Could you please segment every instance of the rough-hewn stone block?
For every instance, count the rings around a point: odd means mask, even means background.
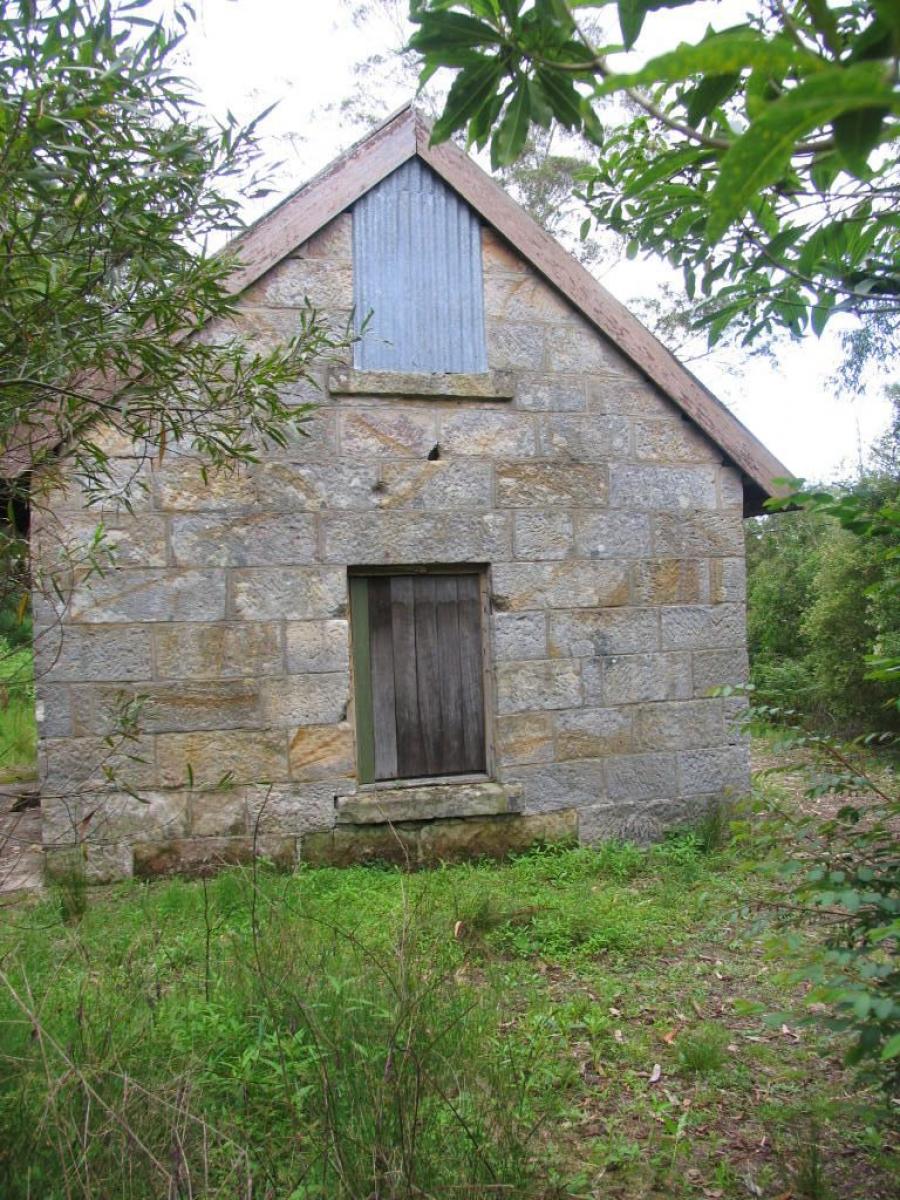
[[[727,794],[735,798],[741,797],[749,792],[750,782],[749,747],[745,740],[738,743],[716,748],[686,750],[678,754],[678,765],[680,780],[680,795],[685,796],[700,794]]]
[[[154,490],[157,507],[165,510],[184,511],[243,511],[255,506],[256,496],[253,478],[246,469],[239,468],[233,471],[210,471],[204,481],[201,461],[190,459],[172,459],[154,473]]]
[[[32,550],[36,559],[49,568],[54,564],[65,566],[75,562],[87,563],[89,559],[97,562],[104,571],[114,567],[164,567],[167,561],[165,519],[161,516],[146,512],[104,514],[90,510],[85,513],[68,513],[62,523],[45,518],[37,524],[32,540]],[[102,524],[102,540],[97,542],[98,530]]]
[[[506,513],[437,513],[410,511],[405,513],[386,511],[374,514],[327,515],[323,519],[326,562],[357,565],[390,563],[467,562],[503,561],[511,556],[511,521]]]
[[[677,407],[653,385],[639,380],[628,363],[618,354],[614,352],[614,361],[604,369],[592,371],[587,380],[587,399],[589,411],[605,414],[630,415],[642,419],[657,418],[673,419],[679,415]]]
[[[661,636],[663,649],[705,649],[739,647],[745,643],[745,616],[743,606],[736,604],[722,604],[715,606],[683,606],[663,609],[661,613]]]
[[[292,621],[333,618],[345,615],[348,602],[348,589],[346,571],[335,567],[271,567],[237,569],[232,573],[234,614],[238,617],[250,620],[285,619]]]
[[[293,257],[306,258],[327,259],[334,263],[352,263],[352,215],[349,210],[333,218],[314,235],[293,252]]]
[[[557,732],[556,753],[558,759],[598,758],[609,755],[630,753],[633,748],[632,714],[628,709],[606,708],[586,708],[560,712],[556,716],[556,728]]]
[[[349,622],[343,618],[323,621],[289,622],[285,628],[287,669],[292,674],[343,671],[349,668]]]
[[[66,625],[51,627],[35,639],[35,677],[50,682],[124,681],[149,679],[152,674],[151,632],[147,626],[129,626],[95,627]]]
[[[482,254],[483,268],[486,275],[496,272],[514,272],[522,274],[530,273],[530,268],[525,261],[503,236],[491,227],[484,227],[482,231]]]
[[[564,372],[591,372],[615,365],[615,359],[611,354],[606,339],[582,318],[574,316],[569,323],[548,327],[546,339],[546,365],[550,370]],[[526,367],[533,365],[522,361],[521,366]]]
[[[745,560],[741,558],[714,559],[710,563],[711,589],[710,599],[713,603],[734,602],[743,603],[746,597],[746,575]]]
[[[247,621],[216,624],[158,625],[153,630],[157,675],[164,679],[206,679],[249,678],[281,674],[283,670],[280,624],[274,621],[264,622]]]
[[[319,309],[347,309],[353,306],[353,282],[351,265],[321,259],[292,257],[284,260],[243,293],[242,300],[252,305],[266,305],[280,307],[303,308],[307,300]]]
[[[303,513],[255,513],[235,516],[209,513],[205,514],[173,517],[171,524],[171,546],[175,564],[179,566],[219,567],[232,566],[240,567],[306,563],[315,560],[317,542],[314,517]]]
[[[659,615],[651,609],[622,608],[552,612],[550,616],[549,654],[554,657],[588,657],[630,653],[657,647],[659,640]]]
[[[662,513],[653,516],[653,542],[655,554],[661,557],[741,556],[744,551],[743,529],[740,517],[710,512],[696,513]]]
[[[643,514],[612,510],[607,512],[585,511],[579,512],[576,517],[576,553],[588,558],[633,558],[651,555],[652,549],[650,517]]]
[[[268,730],[240,730],[160,734],[156,739],[158,767],[160,783],[168,787],[214,787],[226,779],[235,784],[250,784],[265,781],[279,782],[288,780],[287,734],[283,729]]]
[[[494,659],[498,662],[513,660],[547,659],[546,618],[544,612],[527,612],[525,613],[494,613],[492,617]]]
[[[606,760],[606,775],[609,798],[615,800],[635,801],[676,797],[678,793],[678,774],[675,754],[658,753],[612,757]]]
[[[491,366],[497,369],[537,370],[544,366],[545,325],[538,323],[516,323],[494,318],[486,321],[488,360]]]
[[[97,623],[176,621],[211,621],[224,619],[225,613],[225,576],[223,571],[123,568],[117,568],[103,575],[95,575],[79,583],[74,590],[69,607],[69,618],[72,622]]]
[[[73,732],[72,709],[70,687],[65,683],[53,683],[45,679],[35,679],[35,713],[41,737],[64,737],[71,736]],[[0,704],[5,698],[4,694],[0,692]]]
[[[292,510],[319,511],[326,509],[374,509],[379,501],[378,472],[377,464],[323,455],[323,460],[314,462],[264,462],[257,468],[256,475],[259,503],[262,508],[288,512]]]
[[[313,724],[301,726],[292,737],[289,746],[289,760],[292,779],[300,781],[314,781],[353,776],[355,769],[355,745],[352,727],[346,721],[335,724]],[[346,701],[346,684],[343,693]]]
[[[504,714],[518,712],[575,707],[582,703],[580,664],[571,660],[549,660],[520,663],[499,663],[495,669],[498,712]]]
[[[43,739],[39,747],[39,764],[43,796],[71,796],[84,791],[114,791],[126,788],[153,788],[157,782],[153,737],[145,736],[114,740],[111,746],[105,738],[95,737]]]
[[[583,666],[584,689],[586,702],[607,705],[616,705],[690,698],[692,694],[690,654],[635,653],[600,657],[585,662]]]
[[[704,696],[713,688],[742,685],[747,682],[748,666],[747,652],[744,647],[734,649],[718,650],[695,650],[693,654],[693,675],[694,695]]]
[[[190,794],[190,834],[194,837],[206,837],[215,836],[224,837],[248,834],[247,815],[244,790],[240,788],[224,788],[219,790],[201,791],[197,790]]]
[[[719,491],[720,507],[727,510],[731,510],[735,516],[741,517],[743,512],[744,487],[740,472],[735,467],[723,466],[719,470]]]
[[[315,782],[301,782],[261,785],[242,789],[247,813],[248,831],[251,835],[272,833],[299,836],[306,833],[332,828],[334,820],[335,795],[340,791],[346,791],[350,785],[345,778]]]
[[[629,509],[640,512],[667,512],[698,509],[716,509],[717,503],[716,468],[711,466],[664,467],[648,465],[635,465],[615,462],[610,465],[610,503],[613,507]]]
[[[496,753],[500,763],[505,765],[552,762],[554,758],[553,720],[550,713],[531,713],[502,716],[497,718],[494,724]]]
[[[572,552],[574,543],[573,518],[570,513],[562,511],[537,511],[519,510],[514,515],[514,551],[516,558],[524,560],[555,560],[568,557]]]
[[[636,714],[635,727],[635,738],[638,749],[647,751],[716,746],[724,740],[725,733],[721,703],[717,700],[699,700],[659,702],[642,705]]]
[[[707,603],[709,599],[709,571],[707,562],[702,560],[657,559],[635,563],[633,578],[635,602],[648,605],[670,605]]]
[[[634,421],[634,443],[636,458],[645,461],[670,464],[685,463],[719,463],[721,454],[703,434],[686,420],[676,417],[671,419],[640,420]]]
[[[505,563],[494,564],[491,575],[492,599],[495,607],[501,611],[543,608],[590,608],[625,605],[629,602],[629,587],[626,569],[618,563],[567,560],[559,562]]]
[[[425,458],[438,442],[436,417],[433,413],[407,409],[374,408],[358,411],[343,411],[339,417],[339,434],[343,454],[359,459],[373,458]]]
[[[540,377],[526,375],[520,377],[516,394],[516,404],[518,408],[537,411],[564,412],[583,412],[586,408],[586,398],[584,381],[580,378],[568,379],[556,375]]]
[[[521,788],[516,785],[506,786],[494,782],[437,784],[422,787],[390,788],[359,792],[351,796],[338,797],[336,805],[336,819],[339,824],[364,824],[432,820],[442,818],[463,818],[501,814],[515,811],[521,795]]]
[[[578,462],[607,462],[616,458],[628,456],[630,440],[630,424],[627,418],[612,416],[556,414],[539,417],[539,430],[541,454],[546,457]]]
[[[134,848],[134,874],[139,878],[151,878],[162,875],[178,874],[195,877],[209,876],[226,867],[250,863],[255,854],[270,860],[281,869],[291,869],[296,861],[296,842],[293,838],[267,835],[256,840],[246,837],[202,837],[138,843]]]
[[[418,864],[418,853],[419,832],[417,826],[410,829],[406,825],[340,826],[326,832],[313,833],[303,836],[300,847],[300,860],[310,865],[342,867],[377,862],[387,863],[413,870]]]
[[[522,808],[524,812],[546,812],[569,807],[583,808],[603,801],[606,797],[604,759],[581,759],[564,762],[556,762],[540,765],[518,767],[509,771],[509,777],[522,783],[523,791]]]
[[[349,675],[345,672],[337,672],[287,676],[260,681],[260,699],[264,722],[274,727],[292,727],[298,725],[336,724],[344,719],[349,701]]]
[[[480,858],[502,859],[511,854],[524,852],[535,845],[575,843],[578,835],[578,817],[575,808],[568,808],[551,812],[526,815],[514,815],[431,822],[422,827],[420,838],[420,862],[427,867],[444,862],[457,862]]]
[[[530,415],[504,410],[478,408],[442,415],[440,433],[441,454],[511,459],[533,457],[537,452],[537,440],[534,420]]]
[[[95,885],[105,884],[128,878],[132,875],[132,848],[129,842],[115,844],[88,844],[46,851],[44,858],[45,875],[51,881],[68,878],[80,874],[87,883]]]
[[[73,708],[73,726],[76,736],[111,733],[122,726],[122,717],[126,704],[135,714],[138,727],[147,733],[256,727],[260,722],[260,684],[256,679],[240,679],[200,681],[173,680],[169,682],[133,685],[101,684],[71,685]]]
[[[493,370],[482,372],[434,372],[426,374],[413,371],[359,370],[344,366],[328,370],[327,389],[332,396],[363,396],[368,403],[382,396],[420,400],[428,398],[485,400],[512,399],[515,393],[515,372]]]
[[[496,468],[497,503],[500,507],[519,508],[537,508],[577,506],[599,506],[605,503],[607,488],[606,467],[573,462],[523,462],[499,464]]]
[[[489,318],[502,318],[512,321],[545,321],[566,320],[572,311],[570,304],[557,292],[534,275],[508,274],[491,272],[485,274],[484,287],[485,314]]]
[[[442,460],[433,462],[389,464],[383,468],[381,487],[378,498],[381,507],[391,509],[409,508],[453,511],[470,508],[486,510],[492,508],[492,472],[489,462],[462,460]]]

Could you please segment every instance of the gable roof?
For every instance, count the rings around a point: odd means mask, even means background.
[[[226,250],[240,261],[226,283],[229,294],[239,294],[388,175],[416,155],[425,162],[526,260],[680,408],[722,451],[745,476],[745,510],[759,512],[762,500],[783,490],[773,481],[792,477],[789,471],[661,342],[465,153],[450,142],[430,147],[430,127],[420,113],[407,104],[228,244]],[[97,380],[94,386],[108,396],[116,394],[129,379]],[[9,457],[0,459],[0,474],[9,462]],[[27,467],[19,462],[18,473]]]

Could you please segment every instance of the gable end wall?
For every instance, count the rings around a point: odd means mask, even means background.
[[[521,786],[521,809],[528,814],[577,807],[581,839],[655,836],[665,827],[695,819],[713,800],[746,792],[748,748],[732,727],[737,701],[707,696],[715,685],[742,683],[746,676],[742,491],[738,474],[678,410],[497,236],[483,231],[488,367],[515,373],[514,400],[317,395],[301,384],[295,398],[320,401],[308,432],[247,471],[202,482],[196,463],[173,448],[160,467],[139,462],[109,439],[122,479],[137,471],[147,486],[134,511],[103,514],[119,566],[76,587],[61,609],[36,596],[39,696],[45,711],[41,749],[47,860],[65,865],[72,841],[86,839],[90,873],[98,879],[239,859],[256,838],[265,854],[292,862],[305,835],[333,827],[336,795],[354,791],[355,765],[347,587],[347,566],[473,562],[489,564],[491,738],[496,779]],[[243,295],[238,324],[264,345],[293,332],[305,295],[342,325],[352,307],[351,216],[344,213]],[[89,538],[99,519],[73,483],[35,530],[36,555],[53,555],[54,538]],[[107,744],[116,706],[129,695],[145,697],[137,741]]]

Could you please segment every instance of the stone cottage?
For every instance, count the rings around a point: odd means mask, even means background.
[[[212,867],[260,852],[281,863],[382,858],[417,863],[523,847],[537,839],[651,837],[748,788],[748,746],[732,725],[736,701],[709,695],[717,685],[740,684],[746,675],[743,515],[755,513],[787,471],[667,350],[464,154],[450,144],[432,149],[421,117],[405,108],[242,236],[234,281],[243,327],[269,342],[294,331],[305,296],[334,319],[371,318],[344,362],[322,364],[318,409],[301,436],[245,471],[203,480],[196,461],[170,453],[161,465],[130,461],[131,446],[109,447],[147,482],[133,511],[102,514],[118,553],[115,568],[75,585],[55,628],[45,599],[36,599],[39,642],[43,840],[51,869],[82,860],[95,880]],[[87,536],[98,520],[74,485],[52,501],[64,532]],[[113,731],[124,697],[143,697],[136,736],[122,742]]]

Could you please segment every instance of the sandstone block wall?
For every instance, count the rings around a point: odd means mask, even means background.
[[[89,870],[98,880],[200,861],[241,859],[257,836],[266,852],[287,862],[302,851],[302,838],[335,825],[335,796],[354,792],[355,758],[347,572],[350,565],[484,563],[490,596],[490,740],[494,778],[520,787],[524,815],[576,808],[582,840],[618,835],[646,838],[748,785],[747,745],[733,732],[734,701],[708,698],[709,688],[746,678],[741,481],[719,452],[601,336],[489,230],[483,236],[489,367],[512,373],[514,397],[328,393],[299,384],[295,399],[320,403],[306,430],[251,468],[203,482],[195,462],[176,446],[160,465],[142,462],[111,442],[118,478],[139,477],[133,512],[86,510],[77,484],[57,495],[35,532],[37,554],[52,558],[55,538],[88,539],[101,517],[117,550],[116,568],[76,582],[64,600],[36,596],[45,847],[51,864],[69,863],[73,841],[85,843]],[[265,345],[293,332],[305,296],[343,323],[353,303],[349,214],[344,214],[250,289],[242,299],[240,326]],[[143,697],[132,738],[119,737],[122,698]]]

